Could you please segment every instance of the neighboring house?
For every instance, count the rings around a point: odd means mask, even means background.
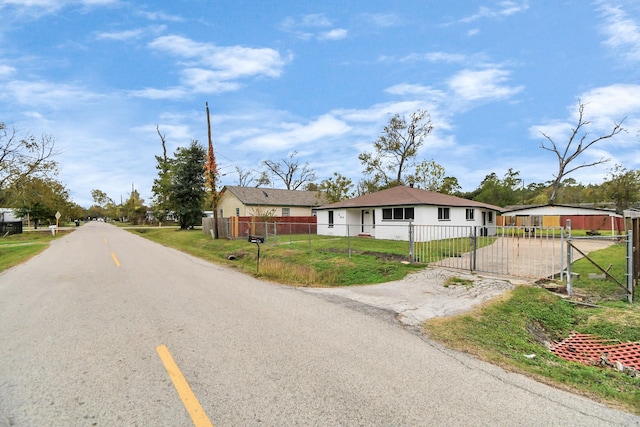
[[[610,209],[593,208],[568,205],[550,205],[521,206],[511,206],[504,209],[499,225],[512,226],[537,227],[567,227],[567,220],[571,220],[571,228],[575,229],[596,231],[599,230],[611,230],[616,232],[625,230],[623,216]]]
[[[0,208],[0,222],[15,222],[22,221],[22,218],[16,216],[13,209],[9,208]]]
[[[220,218],[226,218],[234,216],[248,217],[261,217],[265,216],[286,217],[292,216],[307,217],[315,215],[315,208],[324,203],[317,191],[303,191],[267,188],[262,188],[235,186],[225,186],[221,192],[222,196],[218,204],[218,213]]]
[[[444,226],[458,237],[469,234],[470,227],[479,227],[479,234],[494,235],[496,216],[501,211],[500,207],[457,197],[405,186],[399,186],[347,200],[322,206],[317,209],[318,225],[318,235],[347,236],[366,235],[377,239],[400,240],[409,240],[409,223],[419,226]],[[421,241],[445,238],[446,231],[443,227],[437,236],[421,237]]]

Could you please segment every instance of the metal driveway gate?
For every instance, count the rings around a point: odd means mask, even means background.
[[[533,278],[546,278],[553,277],[564,271],[566,258],[564,231],[561,227],[519,227],[443,226],[425,226],[413,225],[410,235],[410,251],[413,261],[431,265],[494,274]]]

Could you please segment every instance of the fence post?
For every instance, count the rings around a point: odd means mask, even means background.
[[[572,262],[572,247],[571,224],[571,220],[567,218],[566,227],[568,233],[567,240],[567,256],[566,254],[567,260],[567,294],[571,297],[573,293],[572,286],[572,276],[571,272]]]
[[[471,252],[470,263],[470,272],[474,272],[476,268],[477,245],[476,234],[476,227],[472,226],[470,228],[470,248]]]
[[[278,243],[277,228],[277,223],[278,222],[274,221],[274,240],[275,240],[274,244],[276,247]]]
[[[350,260],[351,258],[351,250],[350,231],[350,227],[348,223],[347,225],[347,231],[348,249],[348,256]]]
[[[627,282],[627,299],[629,303],[633,303],[634,283],[634,267],[633,262],[634,258],[633,249],[633,231],[629,230],[627,233]]]
[[[409,260],[411,264],[414,264],[415,257],[414,254],[415,247],[414,240],[414,226],[412,221],[410,221],[408,226],[409,228],[408,232],[409,234]]]

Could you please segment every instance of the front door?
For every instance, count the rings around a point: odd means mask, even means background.
[[[361,212],[361,234],[373,236],[373,231],[375,223],[375,209],[363,209]]]

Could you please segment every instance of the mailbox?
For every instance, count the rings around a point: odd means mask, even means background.
[[[248,241],[248,242],[253,243],[264,243],[264,236],[250,235],[249,234]]]

